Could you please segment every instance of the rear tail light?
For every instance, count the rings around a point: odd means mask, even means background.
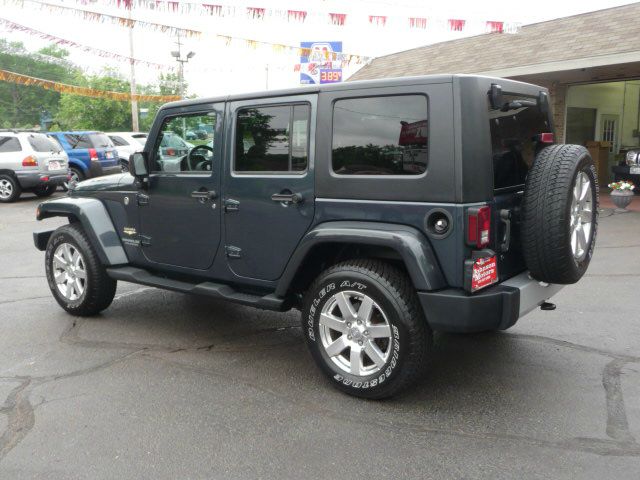
[[[90,148],[89,151],[90,161],[97,161],[99,160],[97,151],[93,148]]]
[[[38,164],[37,159],[33,156],[26,156],[22,161],[22,166],[27,167],[31,167],[38,166]]]
[[[483,248],[489,245],[490,241],[491,209],[488,205],[481,207],[472,207],[467,210],[467,243],[478,248]]]
[[[540,143],[551,144],[555,143],[554,142],[554,134],[552,133],[542,133],[539,135],[539,139]]]

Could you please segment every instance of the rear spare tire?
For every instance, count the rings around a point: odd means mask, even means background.
[[[549,283],[570,284],[577,282],[584,274],[590,262],[594,249],[597,227],[598,203],[598,184],[593,161],[586,149],[582,146],[561,144],[547,147],[540,151],[527,177],[522,208],[522,247],[526,264],[533,278]]]

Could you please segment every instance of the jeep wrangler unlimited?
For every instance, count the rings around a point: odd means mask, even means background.
[[[39,204],[37,219],[66,216],[70,223],[56,230],[34,233],[36,247],[46,252],[45,268],[52,295],[63,308],[73,315],[95,315],[111,304],[118,280],[218,298],[271,310],[300,309],[303,333],[315,361],[333,385],[350,394],[370,398],[388,397],[416,381],[426,368],[434,331],[469,332],[506,329],[537,306],[554,307],[546,301],[564,285],[579,281],[593,254],[597,223],[598,186],[592,159],[582,146],[555,144],[547,91],[541,87],[504,79],[462,75],[442,75],[340,84],[170,103],[160,109],[143,152],[131,156],[129,173],[81,181],[67,197]],[[208,133],[185,152],[162,145],[164,135],[183,137],[197,128]]]

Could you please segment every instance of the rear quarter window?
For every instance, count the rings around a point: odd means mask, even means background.
[[[339,100],[335,102],[333,112],[332,163],[333,172],[338,175],[420,175],[426,171],[428,160],[428,106],[427,97],[423,95],[395,95],[391,96],[365,97]]]
[[[505,111],[493,109],[489,106],[489,119],[492,147],[492,154],[494,177],[494,190],[500,190],[523,186],[529,170],[532,166],[539,147],[537,140],[538,134],[552,131],[547,117],[538,106],[526,106],[521,108]],[[521,96],[504,95],[505,103],[525,99]]]
[[[0,136],[0,153],[4,153],[19,152],[21,151],[21,146],[19,141],[16,137]]]

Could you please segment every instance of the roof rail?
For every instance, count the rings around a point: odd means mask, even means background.
[[[0,129],[0,132],[23,133],[45,133],[38,129],[34,129],[16,128],[14,129]]]

